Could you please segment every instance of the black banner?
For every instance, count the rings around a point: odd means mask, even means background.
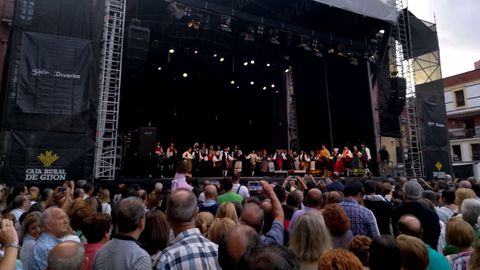
[[[95,62],[92,58],[92,41],[44,34],[24,32],[22,42],[23,47],[20,65],[19,82],[17,93],[17,104],[21,112],[27,113],[50,114],[62,114],[66,115],[77,114],[85,111],[89,108],[88,89],[94,86],[90,84],[94,75],[91,67]]]
[[[450,154],[450,147],[448,133],[448,129],[442,80],[438,80],[420,85],[416,85],[417,105],[417,114],[421,120],[419,125],[422,136],[423,148],[424,170],[427,177],[431,179],[433,176],[442,175],[440,172],[451,174],[452,170]]]

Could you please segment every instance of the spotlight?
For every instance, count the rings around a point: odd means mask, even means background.
[[[287,67],[287,69],[285,69],[285,73],[288,73],[290,71]]]
[[[175,51],[172,47],[171,50],[170,48],[168,52],[171,54],[174,54],[175,52]]]
[[[159,71],[163,70],[161,69],[163,68],[159,66],[157,69]]]
[[[248,64],[248,62],[246,61],[242,64],[245,66],[249,65]]]
[[[378,31],[380,32],[378,33],[384,34],[386,32],[384,31],[386,30],[382,29]]]
[[[196,50],[195,49],[194,54],[198,54],[198,50]]]
[[[239,86],[235,87],[238,89],[241,87]]]
[[[266,90],[267,90],[267,87],[265,86],[261,89]]]
[[[251,63],[252,65],[256,63],[255,62],[253,59],[250,61],[250,65]]]
[[[221,62],[224,62],[225,58],[224,60],[224,57],[222,57],[218,60]]]
[[[267,63],[266,66],[269,67],[272,65],[269,63]]]
[[[183,73],[182,77],[183,76],[185,78],[189,77],[188,76],[188,73]]]
[[[275,84],[271,84],[271,88],[275,88]]]
[[[254,85],[254,81],[252,81],[251,80],[250,85]]]
[[[278,94],[280,92],[278,90],[274,92]]]
[[[233,80],[229,83],[232,85],[236,84],[235,83],[235,81]]]
[[[216,52],[215,54],[214,52],[213,57],[216,58],[217,56]]]

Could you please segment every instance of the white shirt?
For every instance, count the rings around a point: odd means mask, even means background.
[[[247,187],[239,184],[240,183],[235,183],[237,184],[233,184],[232,192],[236,193],[244,198],[249,198],[250,196],[249,191]]]

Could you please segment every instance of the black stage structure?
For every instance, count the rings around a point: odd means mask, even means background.
[[[120,137],[118,145],[123,147],[120,163],[124,169],[117,173],[118,178],[140,178],[148,176],[148,160],[140,157],[143,148],[154,150],[154,141],[160,141],[165,149],[170,142],[175,142],[180,153],[194,142],[226,146],[239,145],[243,150],[288,148],[286,70],[292,71],[295,96],[299,149],[313,150],[324,144],[329,148],[364,143],[369,146],[372,153],[376,153],[380,131],[375,125],[381,94],[390,92],[390,85],[377,83],[380,74],[388,74],[388,43],[396,17],[395,1],[375,1],[360,7],[348,5],[346,0],[331,4],[327,1],[297,0],[262,0],[250,1],[230,0],[194,1],[127,0],[120,114]],[[2,180],[9,182],[39,182],[69,179],[92,179],[98,105],[98,72],[104,1],[88,0],[66,1],[48,1],[22,0],[17,3],[9,56],[8,80],[2,83]],[[30,62],[27,36],[52,35],[50,43],[36,44],[38,70],[63,68],[60,77],[39,76],[27,71],[36,66]],[[64,49],[80,43],[76,39],[86,40],[87,53],[79,54],[80,48],[74,48],[71,56],[66,55]],[[142,126],[151,129],[154,138],[142,143],[138,133]],[[78,83],[77,72],[90,74],[85,82]],[[20,98],[19,80],[25,87],[25,98]],[[60,40],[65,40],[65,46],[52,46]],[[392,119],[398,121],[398,116],[392,115]]]

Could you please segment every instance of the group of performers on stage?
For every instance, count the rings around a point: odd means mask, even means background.
[[[242,152],[238,146],[233,147],[215,148],[213,146],[207,147],[204,142],[201,146],[196,142],[193,147],[189,147],[180,156],[173,142],[165,151],[158,141],[155,148],[155,153],[157,160],[157,168],[162,176],[172,174],[176,163],[181,160],[185,160],[187,168],[194,176],[226,176],[235,173],[241,174],[245,176],[261,176],[272,175],[276,172],[287,171],[305,171],[305,173],[321,176],[328,176],[335,172],[341,175],[352,176],[361,176],[370,174],[369,165],[372,158],[369,148],[362,144],[358,147],[354,145],[351,151],[346,145],[341,152],[336,147],[331,153],[324,145],[319,149],[315,151],[303,151],[298,152],[291,150],[285,150],[277,149],[273,154],[264,149],[259,151],[253,150],[247,154]]]

